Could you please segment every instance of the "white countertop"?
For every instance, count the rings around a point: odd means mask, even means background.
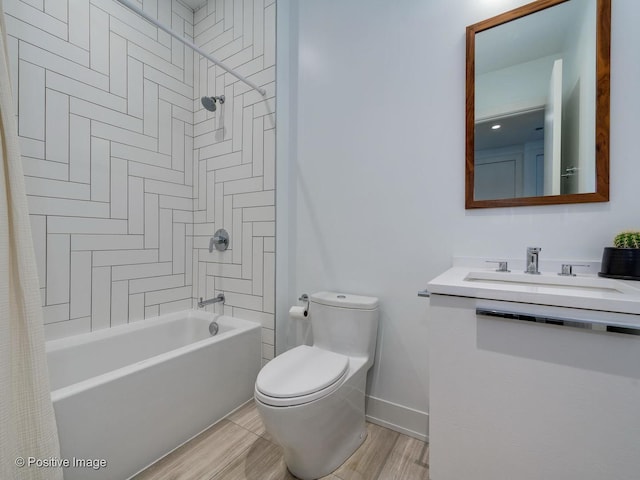
[[[448,270],[428,283],[427,290],[432,294],[437,294],[545,305],[634,314],[640,314],[640,281],[625,281],[599,277],[596,273],[580,274],[573,277],[559,276],[555,273],[543,273],[539,275],[524,274],[520,271],[508,272],[496,272],[494,268],[481,268],[465,266],[457,266]]]

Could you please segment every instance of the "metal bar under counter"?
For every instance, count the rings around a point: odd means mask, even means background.
[[[640,326],[627,324],[613,323],[609,323],[600,320],[596,321],[586,319],[568,318],[511,311],[490,308],[476,307],[476,315],[480,316],[519,321],[554,325],[557,326],[602,332],[608,332],[632,335],[640,335]]]

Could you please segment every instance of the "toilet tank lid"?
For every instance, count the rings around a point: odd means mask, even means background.
[[[372,310],[376,309],[378,307],[379,299],[375,297],[362,296],[337,292],[332,292],[324,291],[322,292],[315,293],[310,296],[311,303],[312,302],[330,306],[355,309]]]

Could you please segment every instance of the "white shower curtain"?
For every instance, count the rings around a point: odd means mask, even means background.
[[[11,91],[3,8],[0,0],[0,157],[0,479],[62,479],[62,469],[31,466],[20,466],[23,460],[28,463],[30,457],[43,460],[59,457],[59,443],[51,398],[45,352],[41,302],[25,190]]]

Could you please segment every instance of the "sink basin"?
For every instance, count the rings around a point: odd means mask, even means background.
[[[465,276],[464,281],[486,285],[490,284],[504,286],[508,285],[512,286],[533,287],[567,292],[572,291],[577,291],[607,294],[639,295],[640,289],[629,285],[628,283],[606,278],[598,277],[594,275],[561,276],[556,274],[548,273],[537,275],[509,272],[483,271],[471,271]]]

